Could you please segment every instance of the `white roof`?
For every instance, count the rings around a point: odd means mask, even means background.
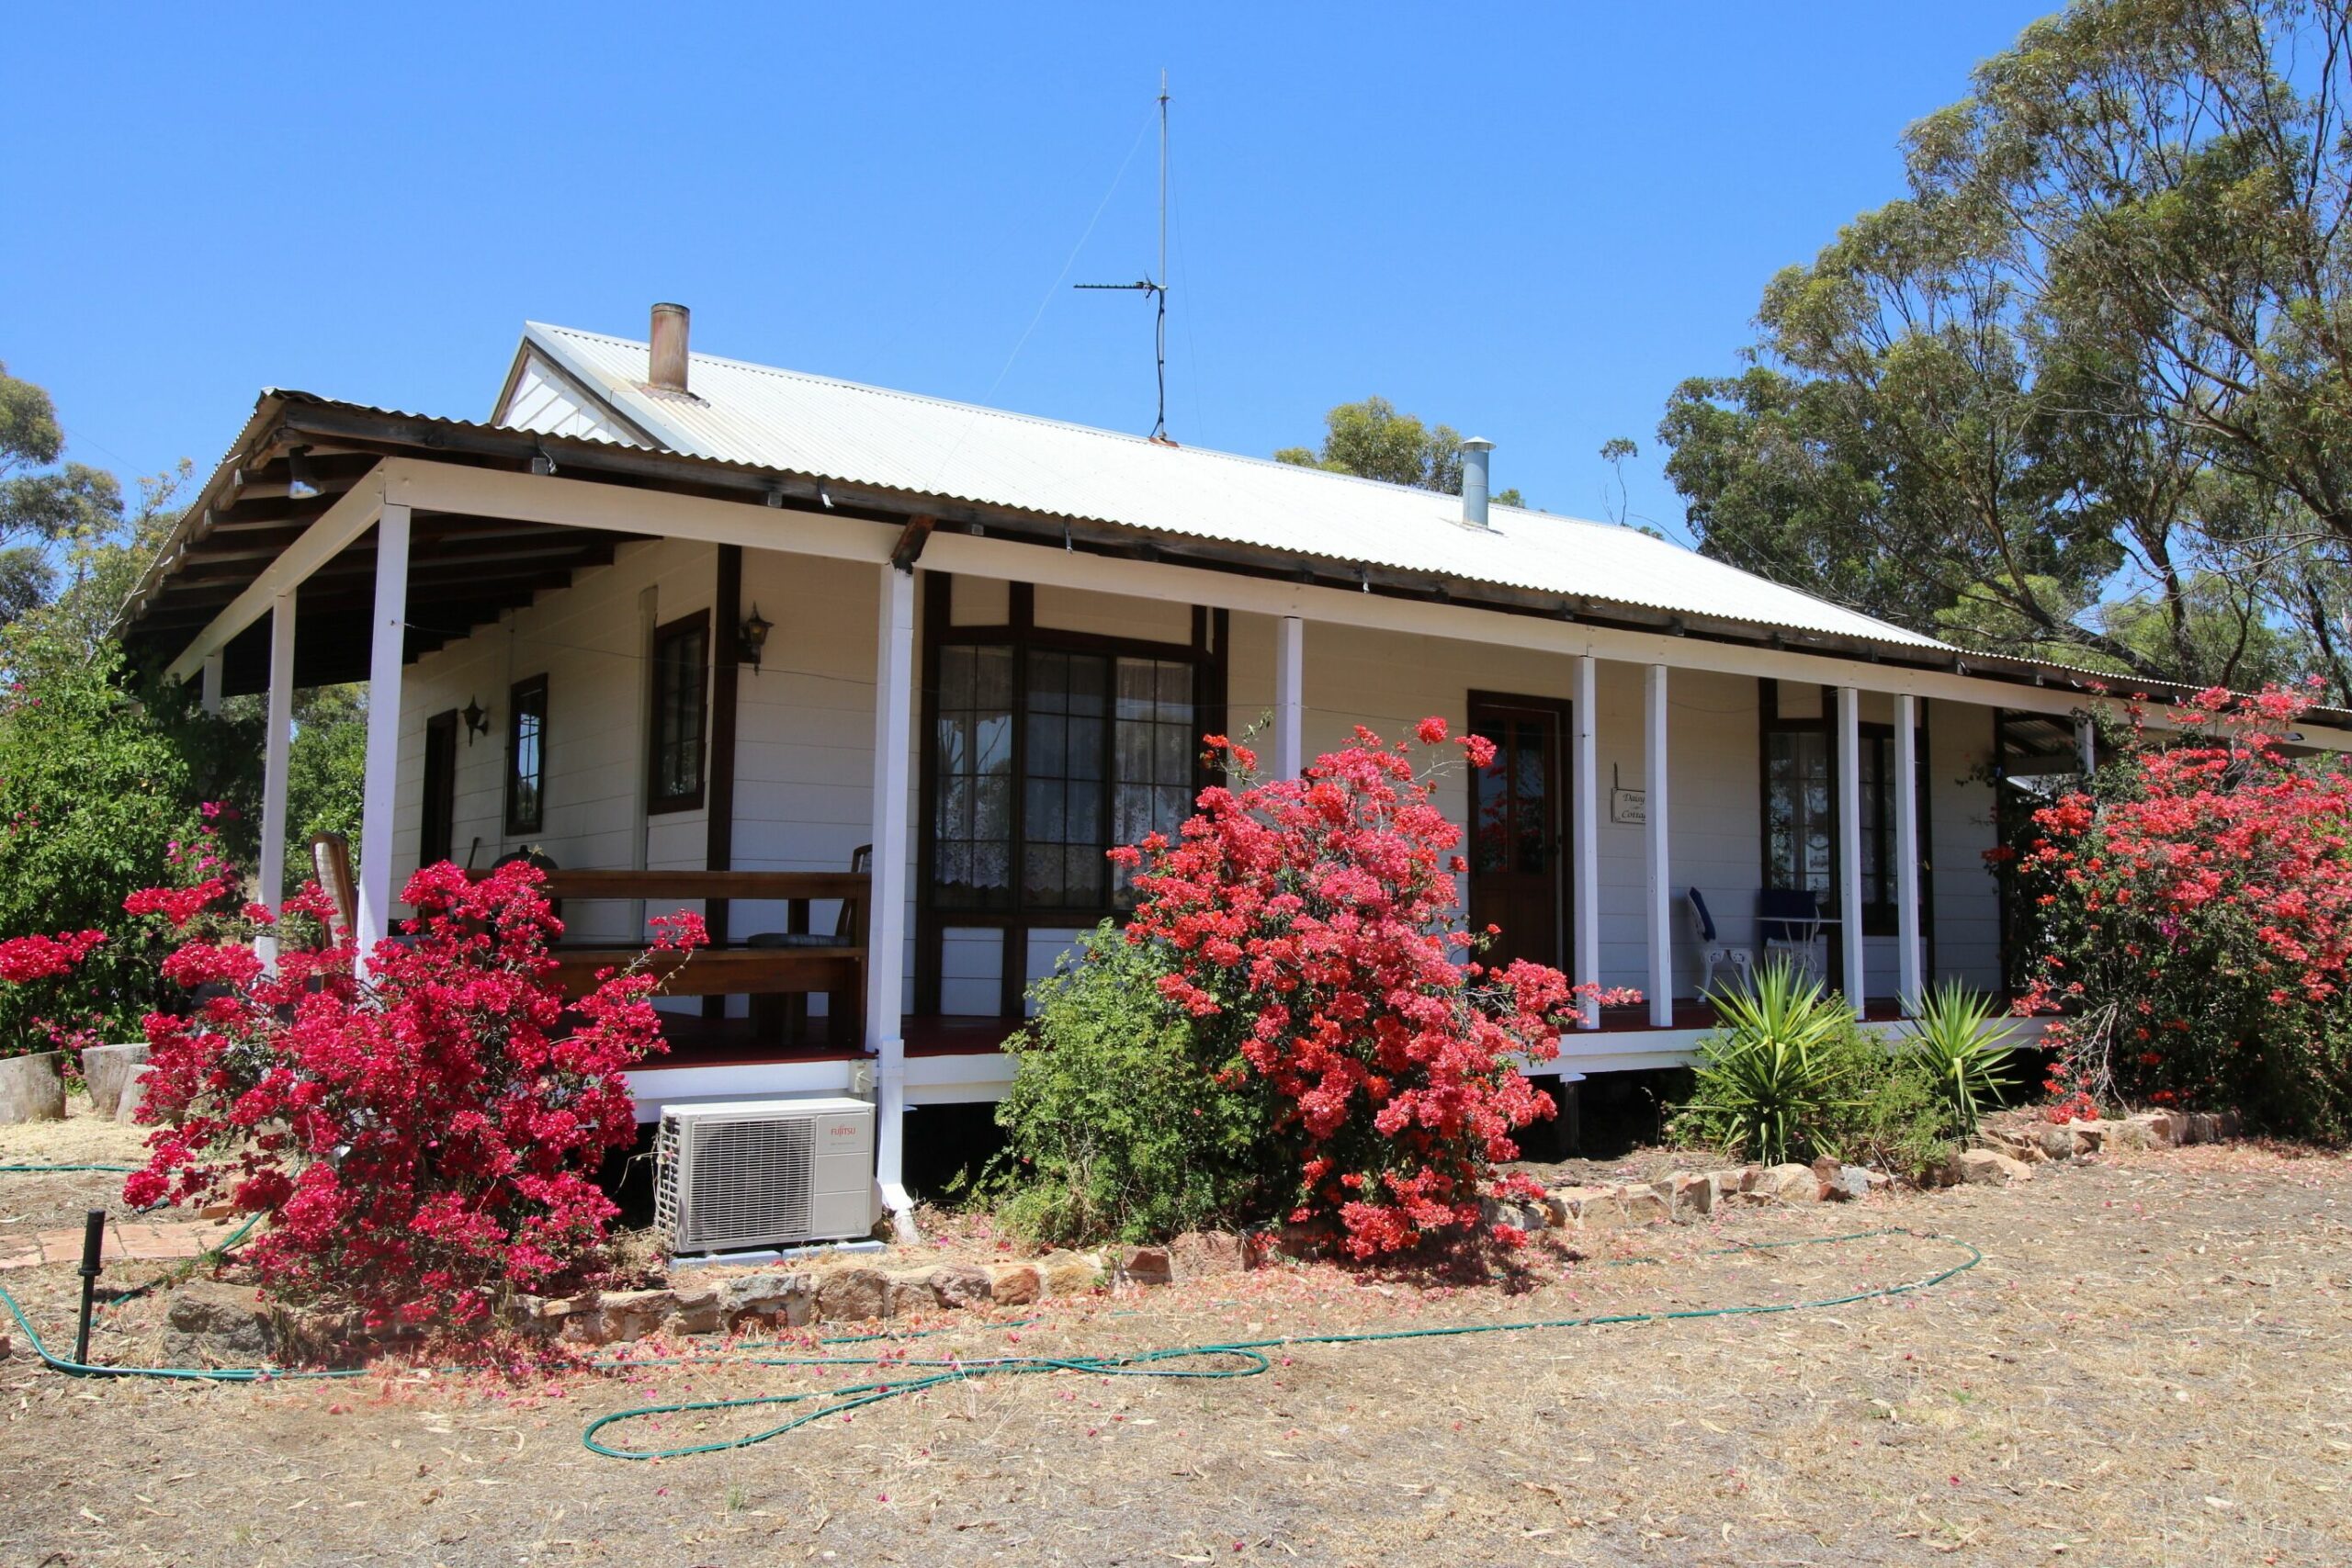
[[[1303,468],[696,354],[690,362],[691,399],[645,389],[646,344],[536,322],[526,324],[525,341],[673,451],[821,478],[1252,547],[1267,551],[1765,626],[1939,649],[1944,644],[1620,525],[1495,505],[1485,531],[1462,524],[1458,497]]]

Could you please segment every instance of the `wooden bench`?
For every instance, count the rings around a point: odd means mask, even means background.
[[[545,892],[552,901],[644,900],[649,916],[666,913],[686,900],[754,900],[786,904],[788,931],[807,933],[811,902],[839,899],[845,908],[833,941],[777,947],[738,945],[697,950],[690,956],[662,953],[651,958],[650,971],[665,977],[664,994],[678,996],[747,996],[754,998],[755,1023],[762,1033],[780,1032],[787,1014],[760,1004],[763,998],[827,994],[829,1043],[839,1048],[853,1046],[861,1037],[871,877],[861,872],[796,873],[718,871],[553,870],[546,873]],[[560,964],[557,978],[568,997],[593,990],[598,970],[624,968],[644,954],[642,946],[603,943],[560,944],[552,951]]]

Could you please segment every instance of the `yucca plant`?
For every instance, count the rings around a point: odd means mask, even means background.
[[[2015,1083],[2005,1072],[2012,1055],[2010,1025],[1996,1023],[1999,1010],[1987,995],[1954,980],[1946,982],[1920,999],[1913,1021],[1914,1032],[1906,1048],[1935,1081],[1952,1122],[1953,1134],[1964,1137],[1973,1133],[1985,1104]]]
[[[1677,1134],[1697,1135],[1730,1154],[1778,1165],[1815,1142],[1822,1129],[1841,1123],[1851,1108],[1847,1071],[1835,1051],[1849,1023],[1846,1004],[1793,964],[1781,959],[1758,969],[1751,988],[1720,994],[1715,999],[1721,1025],[1700,1041],[1694,1096],[1678,1118]]]

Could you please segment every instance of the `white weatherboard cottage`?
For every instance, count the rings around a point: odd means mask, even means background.
[[[1472,443],[1465,496],[1451,497],[687,353],[684,310],[657,306],[648,344],[529,324],[486,424],[269,391],[131,599],[125,633],[142,657],[208,691],[269,694],[264,843],[283,840],[288,701],[295,686],[365,678],[371,687],[360,884],[363,936],[383,932],[406,874],[443,856],[480,868],[528,847],[554,863],[572,938],[607,956],[641,939],[646,912],[700,904],[725,946],[688,965],[697,992],[668,1002],[673,1055],[632,1077],[644,1116],[684,1100],[854,1092],[876,1097],[880,1191],[900,1210],[906,1110],[1000,1097],[1023,987],[1124,897],[1103,850],[1180,820],[1201,777],[1198,736],[1269,721],[1260,750],[1283,774],[1365,726],[1392,737],[1430,714],[1498,742],[1494,767],[1445,779],[1441,797],[1469,833],[1468,918],[1504,927],[1503,949],[1648,996],[1645,1008],[1592,1015],[1564,1041],[1563,1069],[1582,1074],[1679,1062],[1707,1019],[1701,987],[1787,942],[1884,1020],[1941,977],[2001,987],[2001,904],[1984,863],[2007,784],[2074,768],[2086,682],[2079,671],[1961,651],[1623,528],[1487,504],[1485,443]],[[2346,715],[2306,723],[2306,744],[2346,748]]]

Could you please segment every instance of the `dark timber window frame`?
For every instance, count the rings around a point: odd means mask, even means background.
[[[1125,915],[1116,879],[1105,862],[1102,897],[1087,904],[1035,903],[1025,895],[1030,739],[1035,721],[1059,716],[1030,710],[1030,669],[1036,654],[1096,656],[1108,660],[1099,778],[1080,781],[1101,788],[1097,844],[1084,852],[1106,851],[1114,841],[1119,783],[1116,750],[1117,663],[1122,659],[1188,663],[1193,667],[1193,758],[1187,787],[1193,794],[1212,780],[1199,761],[1199,735],[1225,731],[1229,628],[1227,612],[1193,606],[1188,642],[1121,637],[1037,626],[1033,584],[1010,583],[1004,620],[989,625],[954,623],[954,579],[944,572],[922,573],[922,693],[919,749],[919,877],[923,891],[917,907],[915,1013],[927,1016],[940,1011],[944,931],[956,928],[1002,931],[999,1016],[1018,1017],[1023,1010],[1029,934],[1034,930],[1081,929]],[[1010,650],[1011,792],[1006,890],[1001,903],[978,906],[942,899],[940,728],[943,705],[942,654],[953,647]],[[1055,777],[1066,789],[1074,777],[1065,773]]]
[[[650,653],[652,673],[647,752],[649,815],[700,809],[705,802],[708,773],[707,745],[710,738],[708,690],[712,654],[709,611],[705,608],[656,626]],[[690,788],[673,789],[665,784],[663,762],[668,754],[691,745],[695,774]],[[672,678],[686,668],[673,651],[689,639],[698,640],[689,681]],[[691,716],[692,740],[684,739],[684,720]],[[672,741],[673,715],[679,739]]]
[[[1838,895],[1842,883],[1843,836],[1839,829],[1838,782],[1841,776],[1835,687],[1821,687],[1819,717],[1783,717],[1780,712],[1780,682],[1759,679],[1759,888],[1776,888],[1771,836],[1773,815],[1772,741],[1775,734],[1819,734],[1826,770],[1826,802],[1830,852],[1827,887],[1820,896],[1824,915],[1839,916]],[[1857,769],[1867,791],[1876,778],[1876,813],[1866,812],[1862,827],[1872,852],[1866,857],[1861,919],[1865,937],[1893,937],[1899,932],[1895,899],[1894,801],[1883,782],[1894,767],[1894,729],[1891,724],[1863,721],[1856,727],[1863,753]],[[1932,850],[1927,702],[1920,699],[1915,738],[1917,807],[1920,849],[1920,896],[1923,941],[1932,944]],[[1833,929],[1831,949],[1838,951]]]
[[[548,676],[543,672],[516,682],[510,688],[504,798],[504,830],[510,837],[544,831],[548,722]],[[528,783],[527,804],[524,795]]]

